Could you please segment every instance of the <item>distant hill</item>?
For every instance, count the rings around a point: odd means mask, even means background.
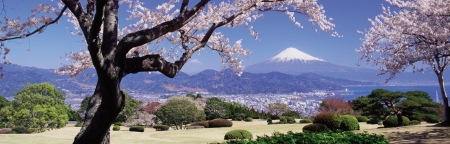
[[[375,85],[378,83],[368,82],[361,82],[323,76],[317,74],[309,73],[298,75],[291,75],[278,72],[263,73],[244,73],[239,77],[231,70],[227,69],[222,72],[211,70],[205,70],[197,74],[190,76],[182,72],[178,73],[176,77],[172,79],[158,73],[144,74],[146,73],[131,74],[127,75],[123,80],[121,84],[121,88],[129,92],[148,93],[190,92],[207,92],[219,94],[244,94],[267,93],[280,93],[303,92],[309,92],[313,90],[340,90],[345,85]],[[25,67],[17,65],[3,65],[4,69],[3,71],[5,75],[0,81],[0,95],[7,96],[13,96],[15,92],[24,87],[29,83],[35,83],[48,82],[53,84],[60,90],[74,94],[88,93],[95,88],[97,78],[93,69],[89,69],[82,73],[79,77],[71,79],[67,76],[58,76],[49,69],[42,69],[30,67]],[[89,76],[84,77],[85,74]]]
[[[290,47],[281,52],[277,55],[269,59],[259,63],[245,67],[247,72],[256,73],[262,73],[279,72],[294,75],[300,75],[304,73],[313,73],[325,76],[344,79],[369,82],[384,83],[389,76],[388,75],[378,76],[375,75],[380,71],[372,69],[357,67],[351,67],[334,64],[326,61],[320,58],[315,57],[305,53],[295,48]],[[404,72],[396,76],[389,84],[405,85],[406,84],[437,84],[437,80],[436,76],[432,73],[431,69],[424,74],[418,73]],[[446,72],[450,74],[449,70]]]

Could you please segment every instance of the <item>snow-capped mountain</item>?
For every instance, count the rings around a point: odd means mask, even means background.
[[[383,83],[388,76],[374,76],[379,72],[378,70],[358,67],[352,67],[339,65],[328,62],[320,58],[315,57],[301,51],[295,48],[289,47],[274,57],[262,62],[252,65],[246,67],[246,72],[256,73],[260,73],[279,72],[294,75],[299,75],[303,73],[314,73],[326,76],[346,79],[360,81],[370,81],[372,82]],[[405,72],[400,75],[395,77],[397,78],[392,81],[397,81],[399,80],[403,82],[412,80],[417,81],[417,80],[424,81],[434,81],[436,78],[432,74],[431,76],[414,73]],[[414,76],[414,79],[411,79],[411,76]]]
[[[268,60],[271,62],[281,62],[298,61],[306,62],[309,61],[324,61],[323,59],[317,58],[301,51],[295,48],[291,47],[289,47],[274,57]]]

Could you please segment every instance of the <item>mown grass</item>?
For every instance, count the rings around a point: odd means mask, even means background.
[[[122,143],[133,144],[133,143],[138,144],[174,144],[178,143],[187,144],[192,144],[216,142],[222,142],[226,132],[236,129],[244,129],[250,131],[255,139],[257,135],[263,135],[265,134],[270,135],[275,131],[285,133],[288,131],[301,132],[303,126],[308,124],[279,124],[267,125],[266,121],[257,119],[252,122],[237,121],[233,121],[233,126],[225,128],[217,128],[197,129],[189,130],[167,131],[156,131],[151,128],[145,128],[145,132],[129,132],[127,127],[121,127],[120,131],[111,131],[111,143],[122,144]],[[6,134],[0,135],[0,143],[5,144],[31,143],[36,144],[53,144],[72,143],[75,136],[79,131],[79,127],[68,126],[64,128],[35,134]],[[377,129],[378,125],[369,125],[364,123],[360,123],[361,131],[367,130],[370,134],[372,130],[378,133],[383,133],[383,131],[389,129]]]

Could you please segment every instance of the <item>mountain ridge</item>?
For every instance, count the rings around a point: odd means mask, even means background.
[[[278,72],[273,72],[265,74],[258,74],[245,72],[239,77],[230,69],[226,69],[222,72],[211,70],[205,70],[195,75],[190,76],[182,72],[178,73],[173,79],[168,78],[162,74],[156,73],[147,74],[143,73],[131,74],[127,75],[122,81],[121,88],[128,92],[149,93],[165,93],[184,92],[188,93],[197,92],[207,92],[215,94],[247,94],[270,93],[310,92],[313,90],[338,90],[343,89],[342,86],[351,84],[356,85],[376,85],[376,83],[366,82],[359,82],[333,78],[321,76],[316,74],[304,75],[291,75]],[[35,83],[48,82],[54,85],[60,90],[74,94],[90,94],[95,87],[97,78],[89,76],[87,79],[81,75],[87,74],[91,75],[95,73],[95,70],[89,69],[85,71],[76,78],[70,78],[67,76],[58,76],[47,69],[31,68],[24,68],[18,65],[4,66],[5,76],[0,81],[0,95],[7,96],[13,96],[15,92],[24,87],[29,83]]]

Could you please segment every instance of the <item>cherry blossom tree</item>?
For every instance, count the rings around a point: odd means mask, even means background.
[[[268,12],[272,11],[285,13],[295,25],[301,28],[302,26],[295,18],[295,14],[305,15],[313,25],[313,29],[317,31],[317,27],[333,36],[339,36],[334,30],[334,25],[326,17],[322,6],[318,4],[316,0],[285,0],[281,1],[275,0],[268,1],[254,0],[238,0],[214,2],[207,0],[199,0],[192,3],[188,0],[169,0],[153,9],[146,8],[144,3],[138,0],[62,0],[55,2],[58,4],[41,4],[31,11],[31,15],[24,22],[20,18],[14,19],[4,19],[0,31],[1,46],[0,55],[6,56],[10,49],[4,45],[3,41],[25,38],[44,31],[49,26],[58,22],[61,17],[65,16],[74,26],[70,33],[83,37],[87,50],[67,54],[72,63],[57,70],[57,74],[65,74],[75,77],[88,68],[95,68],[98,81],[93,95],[89,102],[84,123],[79,133],[75,138],[74,143],[109,143],[109,129],[113,121],[122,110],[124,106],[124,95],[120,88],[120,82],[126,75],[141,72],[159,72],[170,78],[174,77],[194,53],[206,50],[206,48],[218,53],[221,58],[224,68],[232,68],[238,75],[242,74],[244,68],[241,64],[241,57],[247,57],[251,51],[242,48],[240,39],[233,43],[217,29],[221,27],[227,27],[231,28],[239,26],[246,27],[251,35],[257,39],[257,33],[253,29],[251,23],[263,16],[263,12]],[[128,10],[129,16],[126,18],[134,23],[119,28],[119,6]],[[171,47],[166,48],[160,44],[165,42],[172,43]],[[5,56],[3,62],[8,62]]]
[[[393,78],[398,74],[405,71],[407,68],[411,67],[413,71],[424,72],[422,65],[427,65],[431,66],[438,79],[441,93],[444,104],[446,114],[444,121],[448,124],[450,116],[448,115],[449,109],[448,100],[444,85],[444,71],[450,64],[449,60],[450,52],[450,0],[385,0],[389,3],[398,11],[394,11],[389,7],[383,7],[383,13],[369,20],[373,26],[369,29],[358,33],[364,34],[364,38],[361,39],[363,43],[357,51],[363,55],[358,59],[374,65],[381,65],[379,75],[390,74],[390,78],[386,80],[386,82]]]

